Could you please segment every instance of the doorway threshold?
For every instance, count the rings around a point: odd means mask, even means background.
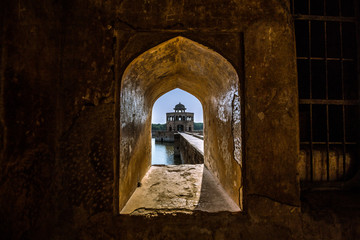
[[[120,214],[135,215],[148,215],[153,216],[159,214],[171,214],[182,213],[191,214],[196,211],[213,212],[239,212],[240,208],[227,194],[218,182],[212,175],[208,169],[202,164],[184,164],[180,165],[163,165],[151,166],[138,187],[130,198]]]

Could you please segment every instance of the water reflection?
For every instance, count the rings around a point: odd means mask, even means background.
[[[167,165],[177,165],[182,164],[181,160],[178,156],[174,158],[174,144],[172,143],[168,143],[162,142],[164,143],[159,142],[155,142],[155,138],[152,138],[152,165],[160,164]]]

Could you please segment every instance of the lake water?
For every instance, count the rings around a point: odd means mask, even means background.
[[[178,165],[182,163],[180,158],[175,158],[174,160],[174,144],[172,143],[167,143],[155,142],[155,138],[152,138],[152,165],[157,165],[161,164],[166,165]]]

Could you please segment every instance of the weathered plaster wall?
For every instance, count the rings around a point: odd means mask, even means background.
[[[57,200],[58,222],[57,232],[53,235],[64,239],[83,238],[79,233],[79,229],[84,229],[92,219],[105,213],[111,216],[113,210],[114,172],[113,164],[115,143],[115,118],[114,93],[115,89],[114,62],[114,44],[112,23],[114,16],[112,9],[112,2],[108,1],[62,1],[61,28],[61,63],[60,81],[58,89],[58,149],[57,170],[58,178],[57,182],[59,195]]]
[[[0,1],[0,85],[1,89],[0,112],[0,152],[0,233],[2,239],[244,239],[315,239],[360,239],[359,199],[342,193],[323,194],[321,199],[312,197],[315,203],[303,204],[300,210],[296,165],[298,157],[297,102],[295,59],[293,30],[286,0],[218,0],[198,1],[88,0],[34,1]],[[152,218],[114,215],[113,210],[118,204],[115,194],[118,184],[113,178],[119,166],[113,160],[120,160],[119,126],[120,110],[114,103],[119,102],[121,75],[132,60],[152,47],[180,35],[186,37],[209,47],[222,55],[234,66],[240,77],[242,89],[243,119],[244,212],[237,214],[222,213],[167,216],[160,215]],[[218,134],[227,134],[232,131],[228,129]],[[206,124],[217,123],[206,118]],[[222,136],[215,145],[225,141]],[[324,203],[325,207],[319,206],[318,202]]]
[[[248,195],[263,195],[295,205],[299,205],[298,182],[296,166],[299,152],[297,98],[297,87],[294,52],[292,27],[281,23],[267,20],[254,23],[245,32],[245,62],[246,76],[245,91],[246,141],[247,177]]]
[[[86,219],[100,212],[111,212],[113,197],[113,151],[114,105],[113,40],[111,25],[112,14],[108,14],[109,5],[97,2],[69,1],[1,1],[1,107],[1,120],[3,126],[1,149],[0,172],[0,230],[2,239],[46,239],[58,237],[65,239],[74,238],[74,233],[86,223]]]
[[[54,186],[56,175],[56,165],[57,135],[56,130],[57,86],[60,69],[60,52],[58,46],[62,35],[58,34],[60,30],[59,12],[61,12],[61,6],[56,3],[49,3],[41,1],[26,2],[14,1],[1,1],[0,8],[0,46],[1,50],[0,71],[0,136],[0,225],[1,239],[11,239],[42,238],[49,235],[49,229],[54,228],[57,220],[53,217],[56,213],[54,200],[56,194]]]

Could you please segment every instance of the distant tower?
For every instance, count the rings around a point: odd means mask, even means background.
[[[194,130],[194,113],[186,112],[186,109],[184,105],[179,102],[180,103],[176,105],[174,109],[174,112],[168,113],[166,113],[166,121],[167,131],[173,132],[176,131],[183,132],[185,131],[190,132]]]

